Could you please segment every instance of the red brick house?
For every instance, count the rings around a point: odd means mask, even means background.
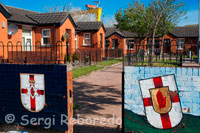
[[[0,32],[0,47],[1,59],[7,59],[11,60],[11,57],[16,59],[16,56],[20,56],[20,58],[28,58],[34,60],[40,59],[41,57],[47,60],[52,60],[56,63],[57,60],[60,60],[62,64],[68,52],[72,56],[74,52],[75,52],[77,48],[84,49],[88,49],[95,48],[104,49],[104,36],[105,30],[102,22],[94,22],[88,25],[91,25],[89,30],[82,29],[80,23],[76,24],[71,16],[69,12],[44,13],[40,13],[18,8],[2,5],[0,2],[0,25],[1,23]],[[89,45],[82,46],[82,41],[84,44],[91,43],[91,48]],[[91,36],[94,39],[90,38],[92,42],[87,41]],[[99,25],[93,29],[92,28],[93,25]],[[40,55],[36,54],[39,50]]]
[[[134,49],[134,45],[131,45],[131,47],[128,47],[127,43],[134,44],[135,39],[136,41],[137,35],[138,34],[127,31],[121,31],[115,28],[116,27],[112,27],[110,28],[106,28],[106,49],[113,50],[121,49],[124,55],[125,54],[126,54],[128,49],[134,50],[132,49]]]
[[[98,52],[98,56],[100,56],[102,57],[98,59],[101,60],[105,55],[105,33],[106,31],[104,27],[103,22],[77,22],[76,25],[77,25],[76,32],[76,44],[75,42],[76,49],[83,53],[84,52],[86,52],[91,51],[94,55],[94,51],[96,51]]]
[[[195,55],[197,52],[198,30],[198,27],[196,26],[192,27],[177,27],[172,30],[169,34],[164,35],[163,49],[164,53],[168,53],[171,52],[173,53],[187,51],[192,51]],[[110,28],[106,28],[106,48],[113,49],[123,49],[123,54],[126,54],[128,50],[130,52],[135,52],[139,47],[137,35],[138,34],[126,31],[121,31],[119,30],[114,27]],[[161,42],[162,38],[157,38],[159,37],[155,38],[155,49],[160,50],[161,48]],[[146,39],[145,38],[142,42],[142,44],[145,47],[141,46],[140,47],[145,50],[148,48]],[[150,38],[150,44],[151,42],[152,38],[151,40]]]

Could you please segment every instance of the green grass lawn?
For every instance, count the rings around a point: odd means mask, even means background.
[[[159,67],[178,67],[180,65],[180,61],[175,59],[171,59],[170,61],[170,59],[166,59],[162,60],[163,59],[158,60],[160,59],[157,60],[153,59],[153,61],[152,66]],[[144,60],[143,63],[140,59],[137,64],[136,62],[134,65],[135,66],[149,66],[149,61],[148,60]]]
[[[122,59],[114,59],[110,60],[106,60],[101,62],[96,65],[92,66],[86,66],[75,68],[72,69],[73,77],[73,78],[77,78],[81,76],[86,75],[92,72],[97,70],[102,69],[106,66],[109,66],[115,64],[119,62],[122,62]]]
[[[96,65],[105,66],[109,66],[115,64],[119,62],[122,62],[122,59],[114,59],[110,60],[106,60],[99,63]]]
[[[85,66],[81,67],[72,69],[73,78],[77,78],[81,76],[86,75],[92,72],[93,71],[100,70],[98,69],[102,69],[105,67],[99,66]]]
[[[156,67],[177,67],[180,65],[176,63],[153,63],[152,65]],[[149,63],[144,63],[146,62],[142,63],[137,63],[133,66],[149,66]]]

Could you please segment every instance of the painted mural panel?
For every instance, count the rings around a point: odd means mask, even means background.
[[[125,122],[125,131],[142,131],[146,132],[153,131],[160,131],[164,132],[177,131],[196,131],[200,130],[200,92],[200,74],[199,76],[200,69],[196,68],[181,68],[159,67],[125,67],[125,112],[124,116]]]
[[[68,88],[67,81],[67,65],[48,65],[14,64],[0,64],[0,102],[0,111],[1,109],[0,118],[0,123],[13,124],[22,125],[20,126],[28,127],[26,126],[48,129],[56,129],[65,131],[68,130],[68,118],[71,114],[68,113],[69,106],[68,97],[67,86]]]

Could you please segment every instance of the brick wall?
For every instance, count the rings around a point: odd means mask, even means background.
[[[4,54],[3,56],[3,52],[4,52],[2,48],[4,44],[6,44],[8,40],[7,25],[7,20],[5,16],[0,12],[0,58],[3,58]],[[5,27],[3,29],[2,24],[3,23],[5,23]]]
[[[172,74],[174,74],[176,79],[178,89],[182,108],[182,111],[185,113],[195,115],[200,115],[200,69],[198,68],[181,68],[161,67],[125,67],[125,108],[131,110],[136,113],[142,115],[144,115],[144,110],[142,98],[139,85],[138,80],[143,79]]]
[[[67,85],[68,101],[68,131],[65,132],[68,133],[73,133],[73,120],[72,122],[73,118],[73,88],[72,73],[72,66],[68,66],[67,71]]]

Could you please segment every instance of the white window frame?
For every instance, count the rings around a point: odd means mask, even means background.
[[[177,41],[178,45],[177,43],[177,50],[183,50],[184,48],[185,42],[185,38],[178,38]]]
[[[91,37],[90,33],[84,33],[83,36],[83,46],[91,46]],[[85,44],[85,39],[88,39],[90,42],[90,44]],[[89,38],[85,38],[85,35],[89,35]]]
[[[128,40],[127,50],[134,50],[135,44],[135,40]],[[129,47],[129,41],[134,41],[134,47],[132,48]]]
[[[32,32],[32,28],[23,27],[22,30],[22,43],[23,41],[23,37],[25,39],[25,43],[27,43],[26,40],[29,39],[31,40],[30,45],[30,50],[26,49],[28,48],[28,46],[24,46],[27,44],[23,44],[23,51],[32,51],[33,47],[33,39]],[[31,35],[29,36],[24,36],[23,34],[23,30],[30,30],[31,31]]]
[[[41,39],[42,43],[43,46],[50,45],[52,44],[44,44],[43,41],[44,43],[43,39],[46,38],[50,38],[51,39],[51,30],[49,29],[42,29],[42,41]],[[44,31],[47,30],[50,32],[50,35],[49,36],[45,36],[43,35],[43,31]]]
[[[79,48],[77,47],[78,41],[78,34],[75,34],[75,49]]]

